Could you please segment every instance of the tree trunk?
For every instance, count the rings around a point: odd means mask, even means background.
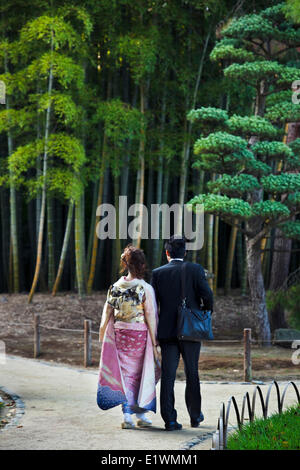
[[[192,123],[187,121],[186,115],[189,110],[190,106],[190,102],[188,96],[186,98],[185,108],[184,137],[182,155],[181,169],[180,178],[179,201],[180,206],[183,207],[185,201],[186,187],[187,183],[188,165],[191,143]],[[206,54],[211,33],[210,29],[206,37],[203,49],[201,49],[201,53],[198,70],[193,96],[191,100],[191,108],[194,109],[196,105],[197,97],[198,92],[202,76],[203,71],[204,61]],[[176,228],[175,232],[180,234],[181,230],[182,220],[178,219],[176,224]]]
[[[253,312],[255,316],[255,327],[257,336],[260,341],[262,341],[264,346],[270,345],[271,335],[270,327],[266,303],[264,281],[261,266],[261,259],[260,240],[254,244],[252,238],[246,237],[247,256],[248,274],[249,283],[251,294],[251,299],[253,308]]]
[[[146,207],[149,208],[147,216],[148,222],[148,239],[147,239],[145,244],[145,248],[147,251],[147,253],[152,253],[152,255],[148,260],[148,269],[151,270],[154,268],[153,247],[153,241],[151,237],[151,213],[150,209],[153,202],[154,196],[153,198],[154,188],[154,171],[152,167],[148,168],[147,190]]]
[[[209,213],[208,218],[208,229],[207,250],[207,269],[209,273],[213,273],[213,240],[214,220],[214,215]],[[209,277],[208,282],[209,285],[212,290],[213,288],[213,278]]]
[[[39,226],[40,217],[41,209],[41,191],[37,189],[36,200],[36,219],[35,217],[36,223],[36,241],[38,240]],[[42,165],[41,156],[40,153],[37,157],[36,162],[36,176],[38,180],[41,177],[42,173]],[[37,139],[39,140],[41,137],[41,125],[40,120],[39,105],[37,105]],[[39,94],[42,90],[39,89],[39,85],[37,85],[37,94]]]
[[[95,228],[96,217],[93,215],[96,214],[97,207],[97,203],[99,188],[99,182],[94,182],[93,185],[93,195],[92,208],[90,220],[89,238],[88,240],[87,261],[87,265],[89,266],[91,265],[91,261],[93,244]]]
[[[105,172],[104,180],[103,193],[103,203],[105,203],[109,202],[109,198],[108,195],[110,190],[109,185],[110,173],[110,169],[107,165]],[[103,240],[100,244],[97,256],[96,262],[99,267],[103,266],[104,262],[104,257],[107,249],[106,247],[108,242],[107,240]],[[104,281],[105,282],[101,285],[106,287],[106,282],[110,282],[110,278],[107,276]],[[100,269],[99,268],[99,278],[101,274]],[[98,282],[97,280],[98,284],[100,284],[99,280]],[[97,276],[95,276],[96,280]]]
[[[2,248],[1,246],[2,253],[2,257],[1,270],[0,275],[3,283],[2,288],[4,291],[9,291],[9,263],[10,241],[10,235],[9,212],[9,192],[4,188],[0,188],[1,210],[0,212],[1,216],[1,220]]]
[[[106,169],[107,161],[106,163],[107,155],[106,157],[107,147],[107,138],[106,133],[104,127],[104,132],[102,150],[102,158],[101,163],[98,194],[97,207],[101,205],[103,200],[103,191],[105,180]],[[95,229],[94,231],[93,243],[92,250],[91,259],[89,269],[89,274],[87,282],[87,293],[91,294],[93,286],[95,275],[97,258],[98,246],[99,240]],[[109,100],[111,95],[111,90],[112,82],[110,74],[108,78],[107,91],[107,100]],[[95,213],[91,215],[95,220],[94,227],[96,227],[98,223],[100,218]]]
[[[53,201],[52,199],[48,194],[47,199],[47,234],[48,256],[48,288],[50,292],[54,286],[55,272],[54,249],[54,242],[53,219]]]
[[[85,193],[83,189],[81,196],[80,195],[81,201],[80,207],[81,213],[80,221],[81,227],[81,234],[82,242],[81,247],[82,265],[84,284],[85,288],[84,289],[86,294],[87,278],[86,257],[86,247],[85,226]]]
[[[230,293],[232,276],[233,263],[235,250],[237,234],[238,230],[236,226],[232,226],[231,229],[229,244],[228,248],[226,264],[225,285],[224,292],[226,296]],[[236,225],[237,221],[235,218],[234,222]]]
[[[213,274],[214,272],[213,285],[213,291],[216,296],[217,291],[218,277],[219,250],[219,245],[218,241],[219,235],[219,216],[215,216],[214,233],[214,269]]]
[[[246,296],[247,295],[248,285],[248,266],[246,261],[244,264],[242,278],[241,284],[241,288],[242,296]],[[247,259],[247,255],[245,254],[245,259]],[[245,252],[247,251],[246,246],[245,248]]]
[[[259,216],[246,223],[247,234],[246,237],[247,263],[249,285],[251,294],[251,300],[253,307],[253,311],[255,318],[255,326],[258,339],[266,346],[270,345],[271,337],[271,333],[269,319],[266,304],[265,286],[262,272],[261,253],[261,238],[254,244],[254,238],[260,231],[262,227],[262,220]],[[263,117],[265,112],[267,86],[264,80],[262,80],[257,91],[255,110],[255,115]],[[259,202],[263,200],[263,190],[261,189],[253,192],[251,199],[251,204]],[[256,136],[252,136],[249,142],[252,146],[258,140]]]
[[[47,168],[48,146],[48,142],[50,130],[51,99],[53,82],[52,63],[50,67],[48,89],[49,104],[47,108],[46,116],[45,133],[45,139],[43,161],[43,178],[44,176],[42,191],[42,196],[39,229],[37,249],[36,264],[35,272],[33,281],[29,295],[28,299],[28,303],[31,302],[36,289],[37,284],[39,277],[42,259],[42,253],[43,237],[45,217],[46,205],[46,186]],[[51,46],[51,52],[53,52],[53,33],[52,31]]]
[[[238,230],[236,244],[237,262],[238,280],[241,288],[242,288],[243,274],[244,273],[245,261],[243,245],[243,235],[240,230],[239,232]]]
[[[205,171],[203,170],[201,170],[199,176],[199,186],[198,190],[199,194],[203,194],[204,187],[204,183]],[[204,244],[203,246],[199,251],[199,252],[195,250],[193,254],[193,262],[197,262],[198,254],[199,256],[199,260],[200,264],[204,264],[201,262],[203,259],[203,254],[205,250],[204,249]],[[219,231],[219,226],[218,228]],[[218,224],[219,225],[219,221]]]
[[[160,149],[158,164],[158,167],[156,189],[156,204],[162,204],[163,182],[163,161],[164,139],[164,133],[166,117],[166,84],[163,91],[162,102],[161,117],[160,130],[161,132]],[[153,240],[153,266],[156,267],[160,264],[161,255],[160,244],[160,240],[162,235],[161,224],[161,214],[158,215],[159,233],[159,238]]]
[[[162,199],[162,203],[168,203],[169,187],[170,176],[168,164],[165,161],[165,168],[163,172],[163,180]],[[160,239],[158,258],[157,257],[158,263],[158,265],[160,265],[162,256],[162,253],[164,249],[164,240],[162,236]]]
[[[10,239],[12,244],[12,257],[13,279],[13,292],[18,294],[19,290],[19,262],[18,241],[17,220],[16,197],[16,191],[15,186],[12,180],[12,172],[10,169],[10,227],[11,235]],[[8,155],[11,155],[13,152],[13,139],[12,134],[10,128],[7,133],[8,143]],[[8,94],[6,97],[6,108],[8,112],[10,109],[10,98]],[[8,69],[7,58],[5,54],[4,66],[5,64],[5,72],[8,73],[9,71]]]
[[[113,253],[112,274],[112,281],[114,282],[117,277],[119,273],[120,260],[121,254],[121,244],[119,234],[119,177],[118,175],[114,175],[113,180],[114,178],[114,202],[116,213],[116,238],[113,243],[113,247],[114,251]]]
[[[77,287],[79,296],[82,297],[84,296],[86,292],[84,278],[83,252],[84,248],[84,243],[82,217],[82,199],[81,196],[75,204],[75,247],[76,267],[76,271]]]
[[[69,206],[66,227],[65,234],[61,253],[59,265],[57,274],[53,288],[52,293],[53,296],[55,296],[58,290],[64,267],[70,238],[72,224],[74,207],[74,202],[70,200]]]
[[[139,167],[137,175],[136,188],[136,203],[142,205],[141,210],[139,214],[139,233],[137,239],[133,240],[133,244],[139,249],[141,245],[142,234],[143,226],[142,228],[143,216],[144,193],[145,189],[145,125],[143,121],[141,129],[141,135],[139,145]],[[143,117],[145,113],[145,89],[144,84],[141,84],[140,89],[140,111]]]
[[[186,100],[185,112],[184,125],[184,132],[182,153],[181,160],[180,180],[179,187],[179,204],[182,209],[184,204],[185,198],[186,188],[187,170],[189,151],[188,149],[190,145],[190,140],[189,133],[192,127],[188,124],[186,115],[189,107],[187,99]],[[178,235],[182,235],[182,218],[180,214],[177,221],[176,220],[175,230],[174,234]]]
[[[265,243],[265,248],[264,256],[262,259],[262,271],[264,279],[265,288],[268,289],[269,284],[270,280],[270,276],[271,248],[271,238],[272,237],[268,236]]]
[[[87,290],[88,294],[91,294],[95,275],[98,246],[99,241],[95,228],[94,233],[92,250],[90,266],[89,276],[87,284]],[[101,164],[99,185],[98,194],[97,207],[101,206],[103,199],[103,193],[104,183],[106,164],[106,144],[107,138],[105,134],[104,134],[102,155],[102,159]],[[100,219],[101,218],[95,214],[91,214],[95,219],[94,227],[96,227]]]

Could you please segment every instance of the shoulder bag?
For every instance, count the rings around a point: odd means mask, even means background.
[[[185,291],[186,265],[184,261],[181,270],[181,302],[178,309],[177,328],[177,336],[179,340],[199,342],[202,340],[213,340],[211,316],[211,311],[192,308],[189,307]]]

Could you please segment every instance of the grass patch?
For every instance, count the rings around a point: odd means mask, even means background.
[[[228,438],[227,447],[230,450],[300,450],[300,406],[299,404],[289,408],[281,414],[275,414],[266,419],[256,419],[251,423],[245,424],[240,431],[233,432]]]

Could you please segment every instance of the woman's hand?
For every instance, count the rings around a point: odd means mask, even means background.
[[[103,342],[104,337],[106,328],[110,319],[111,315],[112,315],[114,310],[113,307],[106,302],[105,302],[102,314],[101,322],[99,330],[99,341],[100,343]]]
[[[160,357],[157,346],[153,346],[153,350],[154,358],[156,362],[160,362]]]
[[[101,344],[103,341],[104,337],[104,333],[103,328],[100,327],[99,332],[99,343]]]

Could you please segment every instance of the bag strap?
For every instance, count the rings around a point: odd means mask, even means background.
[[[186,300],[185,289],[185,278],[186,264],[183,260],[181,270],[181,291],[182,301]]]

